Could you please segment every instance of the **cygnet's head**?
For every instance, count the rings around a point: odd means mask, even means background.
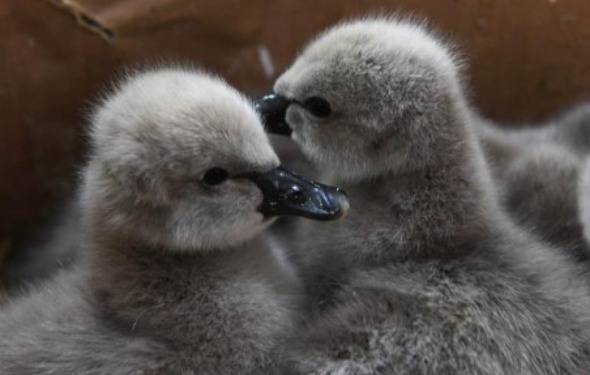
[[[430,162],[449,143],[440,142],[441,138],[459,139],[451,123],[458,112],[454,105],[463,98],[458,69],[459,63],[450,50],[420,24],[389,19],[367,19],[343,24],[330,29],[311,42],[286,72],[278,78],[274,86],[274,92],[257,101],[257,106],[271,132],[286,134],[292,129],[292,137],[300,146],[305,154],[322,168],[332,171],[339,177],[353,180],[380,175],[388,171],[418,168]]]
[[[83,201],[90,225],[103,231],[115,231],[127,238],[172,250],[205,250],[230,247],[249,239],[268,226],[273,216],[289,214],[327,220],[337,217],[346,210],[346,199],[339,190],[310,182],[298,177],[279,167],[279,159],[271,147],[258,117],[248,100],[221,80],[196,71],[166,69],[136,75],[122,83],[100,106],[93,117],[90,135],[92,150],[84,176]]]

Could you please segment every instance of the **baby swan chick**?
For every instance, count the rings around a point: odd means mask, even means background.
[[[587,157],[583,162],[580,170],[580,174],[578,184],[578,188],[579,214],[580,221],[582,225],[584,237],[588,244],[590,241],[590,157]]]
[[[580,261],[590,264],[590,248],[583,235],[583,226],[578,214],[580,204],[578,194],[578,181],[581,173],[582,157],[565,147],[554,143],[544,142],[526,144],[494,132],[483,131],[479,138],[491,170],[501,206],[505,209],[516,223],[529,230],[542,240],[561,249]]]
[[[563,147],[580,156],[584,156],[590,152],[590,102],[583,102],[575,105],[543,123],[539,124],[527,124],[518,128],[501,126],[482,118],[479,124],[479,129],[483,135],[483,139],[492,142],[501,142],[508,144],[535,147],[542,145],[550,144]]]
[[[548,243],[561,248],[567,253],[588,264],[590,260],[590,249],[583,235],[582,224],[578,216],[579,203],[577,194],[578,182],[584,151],[584,112],[583,105],[557,118],[545,126],[520,130],[503,129],[490,121],[475,115],[475,128],[493,176],[501,205],[509,214],[516,223],[523,226]],[[568,144],[568,140],[573,141],[579,132],[579,144]],[[586,125],[590,125],[590,115],[586,120]],[[554,136],[547,136],[550,128]]]
[[[254,374],[270,372],[272,352],[291,332],[298,317],[300,285],[281,257],[264,243],[259,234],[279,215],[287,214],[327,220],[340,216],[348,206],[342,191],[304,180],[279,167],[279,162],[249,101],[220,80],[198,72],[171,69],[145,73],[128,80],[102,104],[94,116],[90,133],[92,150],[83,175],[82,210],[88,253],[70,272],[63,273],[36,291],[9,304],[0,315],[0,374]]]
[[[345,185],[352,207],[346,219],[330,226],[301,226],[303,245],[294,249],[302,265],[315,310],[304,332],[283,351],[284,374],[586,374],[590,369],[590,326],[587,312],[590,305],[590,293],[578,265],[562,254],[539,243],[510,222],[499,206],[474,128],[454,56],[446,46],[417,23],[384,19],[348,22],[329,30],[308,45],[289,69],[274,84],[275,93],[261,99],[256,106],[264,115],[268,128],[284,134],[292,131],[292,138],[329,179]]]

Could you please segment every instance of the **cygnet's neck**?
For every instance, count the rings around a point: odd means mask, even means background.
[[[482,153],[469,122],[470,115],[467,109],[459,107],[452,121],[459,122],[446,124],[459,131],[440,138],[440,142],[448,143],[439,145],[425,164],[418,168],[401,172],[392,170],[376,178],[342,186],[350,195],[352,213],[345,224],[347,233],[363,233],[357,241],[365,243],[363,257],[379,263],[390,258],[443,258],[459,256],[476,248],[477,242],[486,231],[498,211],[489,172]]]
[[[128,237],[123,234],[89,229],[91,247],[85,263],[89,271],[87,288],[90,292],[90,298],[103,313],[104,318],[120,329],[166,341],[170,341],[188,348],[202,327],[192,324],[195,316],[202,315],[208,316],[215,313],[215,303],[210,299],[226,284],[233,284],[232,278],[238,277],[243,273],[248,274],[250,263],[261,262],[260,268],[272,261],[264,257],[270,256],[260,239],[254,239],[248,243],[234,249],[183,252],[160,248]],[[280,280],[280,275],[275,275],[276,280]]]

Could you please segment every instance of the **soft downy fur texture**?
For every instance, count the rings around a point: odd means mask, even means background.
[[[301,285],[282,258],[258,235],[272,222],[257,211],[262,199],[261,189],[247,179],[235,177],[243,172],[257,172],[275,168],[279,162],[249,101],[220,80],[195,70],[163,69],[130,77],[104,100],[92,120],[90,140],[92,151],[83,174],[81,205],[86,251],[82,260],[26,295],[12,300],[0,313],[0,373],[9,375],[54,374],[254,374],[270,372],[273,350],[290,334],[298,316]],[[213,167],[225,168],[229,173],[227,181],[211,186],[202,177]]]
[[[330,182],[340,182],[349,194],[352,209],[347,218],[336,224],[301,223],[298,242],[293,243],[293,258],[300,265],[310,297],[311,317],[300,336],[283,351],[283,374],[587,374],[590,369],[590,315],[590,293],[585,273],[569,256],[542,243],[516,225],[502,211],[473,126],[474,119],[464,95],[458,65],[453,53],[420,23],[393,19],[366,19],[335,26],[309,44],[293,64],[275,83],[274,92],[294,101],[287,110],[286,121],[293,130],[293,139]]]
[[[5,284],[11,297],[24,293],[30,288],[52,277],[58,272],[73,266],[83,257],[82,239],[80,235],[82,231],[81,215],[77,193],[73,192],[62,202],[58,202],[54,213],[33,231],[30,239],[14,249],[10,257],[6,262],[0,274],[0,281]],[[314,179],[317,173],[309,161],[302,156],[300,150],[289,140],[283,137],[271,136],[270,140],[281,161],[281,165],[292,171],[309,178]],[[298,218],[280,218],[265,233],[270,240],[274,236],[284,236],[291,232],[293,224]]]
[[[590,149],[590,136],[585,134],[590,132],[590,105],[580,105],[551,121],[546,125],[515,130],[505,129],[481,117],[475,121],[478,136],[489,164],[499,193],[500,203],[517,223],[530,230],[541,239],[568,252],[584,263],[590,266],[590,249],[583,235],[582,224],[579,217],[578,183],[581,165],[584,156]]]
[[[584,161],[582,166],[580,169],[580,175],[578,187],[579,214],[582,225],[584,237],[586,241],[590,242],[590,157],[587,157]]]
[[[508,126],[495,124],[485,120],[482,121],[484,131],[494,132],[496,136],[504,138],[505,142],[512,144],[516,143],[533,147],[546,144],[551,144],[563,147],[578,155],[586,155],[590,150],[590,103],[586,102],[581,102],[568,109],[546,122],[539,124],[527,124],[516,127],[513,125]],[[495,136],[493,139],[498,140]]]
[[[7,290],[11,296],[26,293],[28,289],[52,277],[57,273],[76,264],[83,255],[84,250],[80,246],[81,242],[80,233],[82,232],[81,215],[76,192],[72,192],[54,207],[55,212],[32,232],[30,240],[26,241],[15,248],[4,266],[0,275],[1,282],[8,286]],[[281,160],[281,165],[292,171],[309,178],[314,179],[317,174],[312,164],[304,158],[299,149],[289,140],[282,137],[270,136],[271,144]],[[267,237],[272,240],[272,236],[284,236],[291,232],[293,224],[298,218],[280,217],[266,232]]]

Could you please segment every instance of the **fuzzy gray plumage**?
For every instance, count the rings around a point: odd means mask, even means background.
[[[518,224],[529,230],[541,239],[552,245],[557,246],[584,262],[590,265],[590,249],[583,235],[582,223],[579,218],[579,210],[578,187],[581,164],[584,156],[589,150],[590,138],[585,133],[589,132],[590,124],[590,106],[581,105],[556,118],[547,125],[517,130],[504,129],[484,119],[475,122],[481,144],[492,171],[499,195],[501,205]]]
[[[249,101],[221,81],[199,73],[171,69],[143,74],[129,80],[103,102],[93,119],[91,132],[92,150],[83,178],[81,205],[85,241],[88,251],[71,269],[63,271],[28,294],[12,300],[0,313],[0,373],[8,375],[55,374],[256,374],[270,372],[273,350],[290,334],[298,316],[300,295],[299,282],[276,248],[272,249],[258,234],[270,224],[257,210],[263,196],[257,186],[244,179],[232,178],[218,186],[205,186],[201,181],[204,172],[213,166],[227,168],[232,175],[277,167],[279,162]]]
[[[508,126],[499,126],[483,119],[482,123],[484,131],[492,131],[496,137],[492,136],[492,140],[501,137],[509,144],[515,144],[526,145],[533,147],[541,145],[550,144],[563,147],[580,156],[586,155],[590,150],[590,103],[582,102],[565,111],[544,123],[531,125],[531,124],[520,125],[516,128],[514,125]]]
[[[274,85],[275,92],[293,101],[287,110],[286,121],[293,130],[293,138],[329,181],[341,183],[350,196],[351,210],[346,220],[333,224],[301,223],[298,242],[293,243],[293,258],[301,267],[310,297],[311,317],[300,337],[290,343],[282,354],[283,374],[587,374],[590,369],[590,293],[585,273],[569,256],[542,243],[512,223],[499,206],[492,180],[473,128],[475,119],[464,97],[456,59],[446,46],[417,22],[370,18],[337,26],[315,39]],[[324,98],[331,106],[331,114],[313,115],[309,98]]]
[[[590,157],[587,157],[582,164],[580,171],[580,175],[577,194],[578,192],[579,210],[579,216],[582,227],[585,240],[590,244]]]

